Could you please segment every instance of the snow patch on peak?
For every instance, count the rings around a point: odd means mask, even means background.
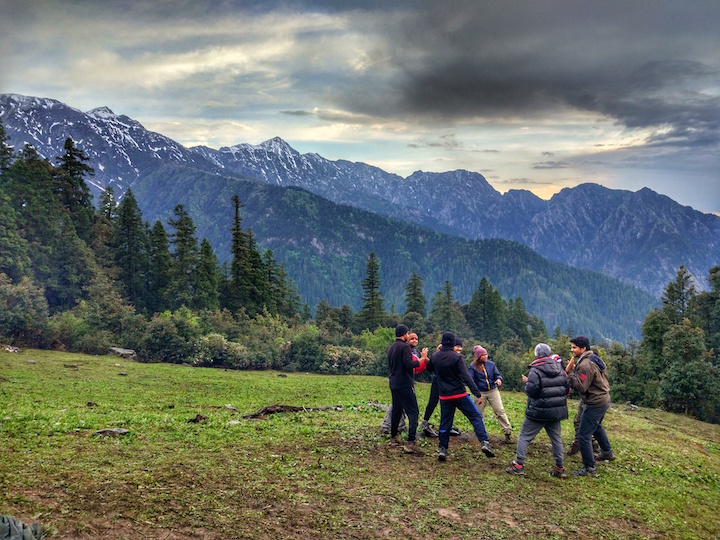
[[[87,112],[87,115],[96,118],[104,118],[102,119],[111,118],[115,118],[116,116],[112,110],[106,106],[102,106],[91,110]]]

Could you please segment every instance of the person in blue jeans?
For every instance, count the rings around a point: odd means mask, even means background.
[[[441,348],[433,354],[427,366],[428,370],[436,374],[438,383],[438,388],[441,413],[441,419],[438,436],[439,440],[439,449],[438,458],[441,462],[446,460],[451,430],[456,410],[460,410],[469,420],[481,445],[482,452],[489,457],[494,457],[482,416],[466,390],[466,385],[478,399],[481,395],[479,390],[470,376],[462,356],[454,351],[455,337],[450,331],[442,334]]]
[[[583,468],[572,473],[579,476],[597,476],[596,461],[613,461],[615,457],[606,433],[602,423],[605,415],[610,406],[610,388],[605,364],[590,348],[588,337],[583,336],[576,336],[570,340],[573,357],[565,368],[571,387],[580,394],[583,406],[577,436],[583,463]],[[593,436],[597,441],[601,450],[597,457],[593,454],[592,440]]]

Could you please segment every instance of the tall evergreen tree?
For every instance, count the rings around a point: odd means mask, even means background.
[[[0,273],[6,274],[11,280],[16,281],[24,276],[32,276],[32,266],[28,252],[29,247],[27,241],[21,236],[16,213],[12,206],[9,196],[4,191],[0,182]]]
[[[720,265],[710,268],[709,275],[709,290],[699,294],[691,300],[690,310],[693,314],[696,321],[697,326],[704,331],[706,339],[707,349],[713,351],[716,364],[720,358]]]
[[[13,150],[6,142],[9,141],[9,137],[7,136],[5,128],[1,117],[0,120],[0,174],[1,174],[8,169],[11,163],[13,155]]]
[[[224,305],[232,312],[237,312],[249,302],[250,296],[250,258],[247,237],[242,228],[242,218],[239,211],[243,206],[238,196],[234,195],[232,199],[234,207],[234,217],[232,230],[230,276],[229,274],[228,293],[224,298]]]
[[[94,177],[94,169],[87,164],[89,158],[83,151],[76,147],[73,139],[68,137],[64,144],[64,154],[57,159],[59,165],[56,170],[55,180],[57,184],[57,188],[62,204],[69,212],[74,225],[79,236],[90,244],[92,240],[92,226],[94,214],[94,208],[92,202],[92,195],[85,181],[85,176]]]
[[[218,262],[217,258],[208,240],[204,238],[201,243],[195,281],[196,285],[195,293],[193,299],[193,308],[199,310],[203,309],[212,310],[219,310],[218,287],[219,277]]]
[[[158,219],[149,233],[149,242],[147,286],[147,298],[146,302],[147,310],[150,314],[164,311],[170,307],[167,299],[169,286],[171,279],[172,261],[167,233],[162,223]]]
[[[78,237],[65,209],[56,194],[54,180],[55,168],[46,160],[42,159],[32,145],[26,145],[18,157],[2,175],[2,189],[7,196],[6,200],[14,212],[14,219],[18,231],[27,244],[27,254],[31,261],[33,274],[37,283],[43,283],[48,306],[51,313],[72,307],[84,297],[83,285],[91,279],[97,269],[92,254]]]
[[[506,305],[498,291],[494,289],[487,279],[483,277],[467,307],[466,314],[466,319],[476,338],[496,345],[500,345],[504,337],[506,325]]]
[[[99,265],[111,280],[116,280],[118,275],[118,270],[115,264],[114,251],[114,228],[113,224],[116,216],[117,207],[112,187],[107,187],[102,193],[100,202],[100,206],[95,213],[93,228],[92,248]]]
[[[182,204],[175,206],[174,213],[175,218],[170,218],[168,224],[175,230],[170,235],[170,241],[172,248],[172,256],[171,281],[168,288],[168,296],[172,310],[184,306],[191,306],[196,285],[195,280],[195,274],[198,262],[198,244],[195,234],[196,228],[191,218]]]
[[[672,324],[680,324],[683,319],[690,316],[689,309],[690,301],[696,294],[696,290],[694,285],[692,276],[684,265],[681,265],[677,273],[675,281],[668,284],[662,297],[663,309],[664,312]]]
[[[450,281],[446,280],[441,290],[436,293],[432,300],[428,324],[436,331],[442,332],[446,331],[457,332],[458,329],[457,318],[453,316],[453,307],[454,303],[453,296],[452,285]]]
[[[412,312],[417,313],[424,317],[426,316],[427,310],[427,300],[423,292],[424,283],[419,273],[413,272],[408,281],[405,288],[406,314]]]
[[[380,263],[373,251],[369,256],[366,266],[366,276],[362,283],[363,295],[363,305],[358,315],[362,327],[365,329],[373,330],[384,325],[387,319],[387,314],[384,308],[384,302],[381,291]]]
[[[118,207],[114,224],[113,235],[115,258],[118,270],[118,279],[121,284],[123,293],[126,299],[140,311],[145,310],[145,283],[148,264],[148,241],[142,215],[132,190],[128,189]]]
[[[510,331],[515,334],[526,349],[532,346],[532,336],[529,329],[530,319],[529,315],[526,310],[522,298],[518,297],[514,302],[512,299],[508,302],[508,313],[507,324]]]

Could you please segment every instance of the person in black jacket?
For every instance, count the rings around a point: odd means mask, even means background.
[[[414,386],[413,369],[421,367],[426,362],[413,359],[411,346],[407,342],[408,326],[401,324],[396,327],[396,340],[387,351],[389,374],[389,384],[392,397],[391,436],[390,445],[399,445],[398,428],[403,412],[408,416],[408,437],[403,449],[406,453],[417,454],[421,453],[416,444],[416,432],[418,423],[419,411]]]
[[[450,434],[456,409],[460,410],[469,420],[481,445],[482,452],[489,457],[494,457],[482,417],[475,404],[466,391],[466,385],[470,388],[473,394],[479,398],[481,393],[470,376],[462,356],[454,351],[455,337],[452,332],[445,332],[442,336],[440,349],[434,352],[426,368],[437,375],[439,399],[441,410],[441,420],[439,428],[439,451],[438,458],[441,462],[446,460]]]
[[[570,388],[569,381],[561,364],[551,357],[551,349],[547,344],[541,343],[535,347],[535,360],[529,366],[530,370],[527,376],[523,375],[526,393],[528,397],[525,417],[518,438],[515,461],[506,469],[509,474],[524,475],[524,463],[527,449],[530,443],[544,427],[551,441],[555,463],[555,468],[550,474],[555,477],[566,478],[563,461],[564,455],[561,434],[561,421],[568,418],[567,398]]]

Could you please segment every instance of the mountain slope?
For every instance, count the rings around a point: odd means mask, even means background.
[[[404,308],[404,288],[412,271],[419,273],[424,279],[426,296],[432,297],[447,279],[451,281],[456,301],[468,302],[484,275],[507,298],[523,297],[528,310],[542,318],[551,329],[558,326],[622,341],[638,338],[641,321],[656,302],[651,295],[599,273],[575,268],[546,259],[521,244],[495,239],[472,241],[444,234],[349,206],[339,205],[301,189],[265,185],[252,181],[190,171],[186,168],[175,167],[158,170],[132,186],[146,220],[167,222],[175,205],[182,202],[197,226],[198,238],[208,237],[222,261],[229,256],[230,232],[233,212],[231,198],[236,193],[243,203],[243,227],[251,227],[260,245],[274,250],[277,260],[284,263],[290,276],[298,283],[304,300],[313,306],[323,298],[333,305],[350,304],[355,310],[361,306],[362,286],[368,254],[373,251],[380,258],[382,287],[387,309],[392,306],[401,313]]]
[[[502,238],[520,242],[548,258],[582,268],[594,269],[618,278],[659,296],[683,263],[691,272],[702,290],[710,268],[720,263],[720,217],[692,210],[646,188],[636,193],[587,184],[565,189],[546,202],[526,190],[513,190],[501,195],[480,174],[466,171],[431,173],[417,171],[405,179],[364,163],[328,160],[314,153],[300,154],[278,137],[257,145],[241,144],[216,150],[205,147],[187,148],[159,134],[147,131],[138,122],[101,107],[85,114],[54,100],[4,94],[0,96],[0,116],[17,150],[28,141],[44,156],[52,160],[61,155],[64,139],[70,135],[87,155],[97,174],[90,181],[95,195],[111,184],[119,195],[145,177],[178,167],[235,177],[251,178],[271,185],[300,187],[337,203],[346,204],[464,238]]]

